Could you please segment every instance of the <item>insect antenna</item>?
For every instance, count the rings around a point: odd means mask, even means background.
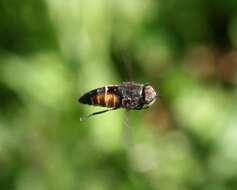
[[[116,108],[111,108],[109,109],[104,110],[97,112],[95,112],[85,116],[80,117],[80,121],[82,121],[88,119],[93,116],[96,115],[104,113],[110,111],[118,109]]]

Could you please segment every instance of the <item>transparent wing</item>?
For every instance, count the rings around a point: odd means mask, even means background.
[[[132,149],[134,144],[133,140],[133,136],[132,127],[129,123],[129,110],[126,110],[124,113],[124,118],[123,129],[123,133],[124,141],[126,149],[130,150]]]

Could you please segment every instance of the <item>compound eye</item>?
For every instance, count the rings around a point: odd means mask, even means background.
[[[144,86],[144,98],[146,103],[148,104],[154,100],[155,100],[157,95],[155,91],[151,85],[148,85]]]
[[[142,94],[142,99],[145,104],[146,100],[146,95],[145,90],[147,85],[148,86],[150,84],[146,83],[145,83],[143,87]]]

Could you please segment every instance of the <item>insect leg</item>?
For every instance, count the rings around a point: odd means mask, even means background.
[[[95,115],[101,114],[109,111],[115,110],[118,108],[111,108],[109,109],[103,110],[98,112],[94,112],[94,113],[81,117],[80,116],[80,121],[82,121],[91,117]]]

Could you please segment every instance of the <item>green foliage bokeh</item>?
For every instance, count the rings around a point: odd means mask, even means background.
[[[206,0],[182,0],[178,1],[150,0],[146,1],[138,0],[97,0],[93,1],[79,0],[62,1],[50,0],[13,0],[5,1],[1,0],[0,5],[0,190],[27,190],[64,189],[102,190],[106,189],[137,190],[159,189],[164,190],[178,190],[189,189],[224,190],[237,188],[237,98],[236,94],[237,76],[237,0],[220,1]],[[161,98],[149,109],[127,113],[123,110],[112,111],[80,123],[80,116],[103,109],[79,104],[77,100],[84,93],[95,88],[110,84],[118,84],[129,79],[143,83],[149,82],[160,92]],[[129,128],[124,130],[126,124]]]

